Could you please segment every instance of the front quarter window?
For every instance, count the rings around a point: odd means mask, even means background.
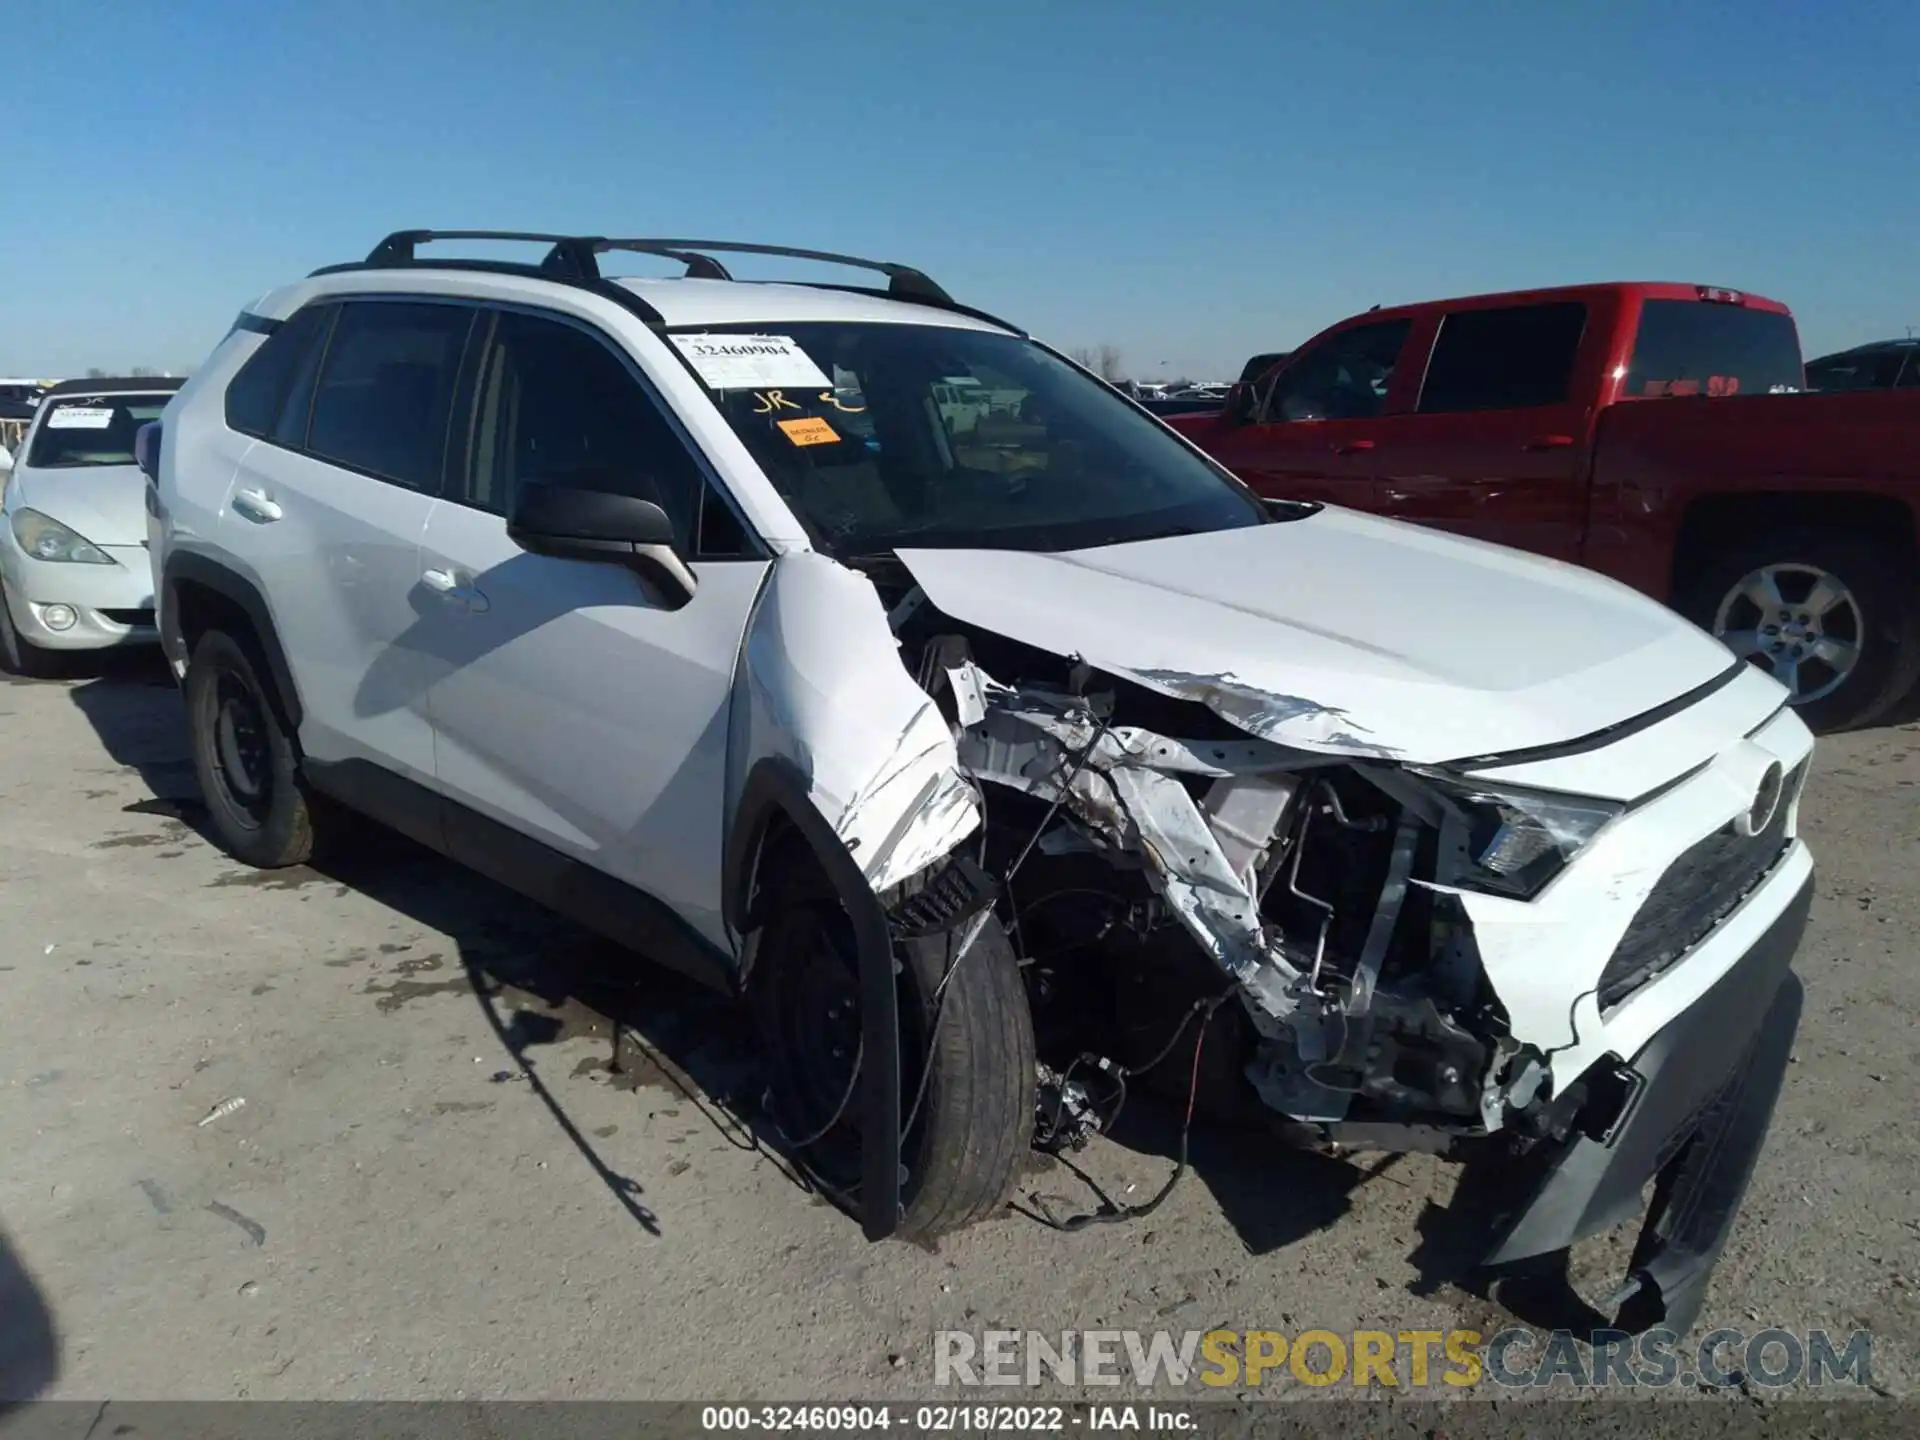
[[[1113,391],[1029,340],[1001,333],[944,326],[859,322],[809,322],[780,326],[773,336],[738,328],[677,331],[672,337],[728,422],[824,551],[848,557],[914,546],[1059,550],[1259,524],[1268,517],[1254,497]]]

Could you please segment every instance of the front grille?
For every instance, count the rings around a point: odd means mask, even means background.
[[[140,609],[102,609],[97,613],[111,622],[125,626],[151,628],[155,622],[155,612],[151,607]]]
[[[1738,834],[1731,825],[1697,843],[1675,861],[1643,903],[1602,973],[1597,998],[1602,1009],[1616,1005],[1700,944],[1772,870],[1788,848],[1787,821],[1808,763],[1803,761],[1786,779],[1778,805],[1766,829],[1749,838]]]

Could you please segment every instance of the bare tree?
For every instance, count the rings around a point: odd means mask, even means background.
[[[1098,348],[1097,365],[1091,366],[1105,379],[1110,382],[1117,382],[1125,378],[1123,367],[1122,353],[1119,346],[1111,343],[1102,343]]]
[[[85,378],[105,378],[107,372],[99,367],[88,367],[85,372]]]
[[[1068,352],[1069,358],[1084,368],[1098,372],[1099,362],[1095,352],[1091,348],[1082,346],[1073,349]]]
[[[156,376],[160,373],[156,368],[149,366],[133,366],[127,373],[132,377],[149,377]]]

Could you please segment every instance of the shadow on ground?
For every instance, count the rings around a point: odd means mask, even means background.
[[[13,1406],[33,1400],[50,1387],[59,1375],[60,1349],[53,1318],[44,1298],[0,1229],[0,1416]]]

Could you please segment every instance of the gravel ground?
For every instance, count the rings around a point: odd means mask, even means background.
[[[1279,1152],[1242,1134],[1202,1136],[1193,1174],[1148,1221],[1063,1235],[1013,1213],[929,1249],[862,1242],[856,1225],[801,1188],[747,1125],[757,1096],[752,1045],[725,1006],[450,865],[377,834],[329,871],[247,872],[200,838],[178,700],[159,668],[134,660],[47,684],[0,679],[0,990],[7,1016],[0,1066],[0,1398],[852,1398],[928,1396],[937,1328],[1498,1329],[1501,1313],[1455,1284],[1463,1251],[1449,1168],[1419,1156],[1362,1168]],[[1873,1374],[1884,1393],[1910,1394],[1920,1350],[1920,1129],[1913,1120],[1920,1007],[1920,725],[1825,740],[1802,816],[1821,876],[1813,923],[1798,962],[1808,999],[1794,1068],[1739,1227],[1716,1277],[1706,1324],[1874,1331]],[[1125,1144],[1099,1140],[1081,1160],[1108,1192],[1142,1199],[1166,1176],[1172,1124],[1146,1110]],[[1090,1200],[1073,1173],[1047,1161],[1022,1186],[1070,1209]],[[631,1030],[613,1070],[610,1014]]]

